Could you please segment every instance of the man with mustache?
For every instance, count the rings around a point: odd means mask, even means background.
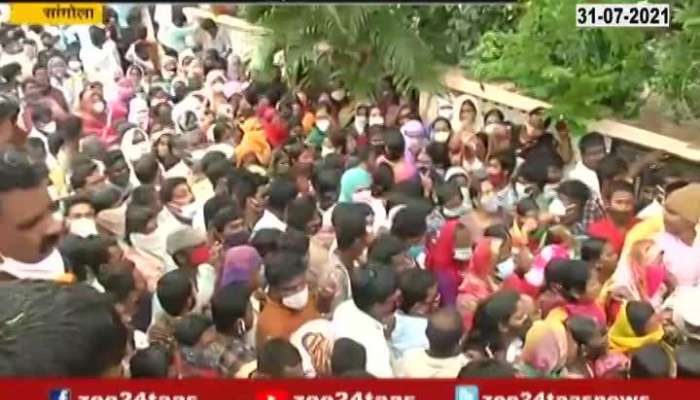
[[[43,176],[22,153],[12,149],[0,150],[0,280],[27,279],[35,279],[52,280],[59,279],[66,273],[62,259],[55,246],[63,229],[63,225],[53,217],[52,201],[47,190],[47,177]]]

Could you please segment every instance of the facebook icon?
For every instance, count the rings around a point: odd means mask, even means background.
[[[71,398],[71,391],[68,389],[52,389],[49,393],[49,400],[70,400]]]
[[[479,400],[479,391],[478,386],[472,385],[462,385],[456,387],[455,400]]]

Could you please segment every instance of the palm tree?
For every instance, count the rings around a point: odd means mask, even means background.
[[[283,51],[286,74],[291,85],[298,87],[324,88],[332,81],[340,81],[357,96],[373,96],[377,83],[382,77],[391,76],[394,84],[401,93],[413,88],[438,91],[441,87],[442,66],[434,57],[430,46],[423,41],[412,23],[412,12],[409,7],[381,5],[313,5],[291,6],[245,6],[243,16],[250,22],[267,29],[270,33],[264,36],[258,49],[257,66],[269,66],[274,54]]]

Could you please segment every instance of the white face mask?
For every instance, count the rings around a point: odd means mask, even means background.
[[[550,200],[555,198],[557,195],[556,190],[558,186],[558,184],[545,184],[543,188],[543,196],[546,200]]]
[[[51,121],[51,122],[45,125],[41,128],[39,129],[43,132],[48,134],[52,134],[56,132],[56,130],[57,126],[55,121]]]
[[[354,121],[354,125],[357,132],[363,132],[365,128],[367,125],[367,117],[363,116],[356,116]]]
[[[302,290],[292,295],[284,297],[282,300],[282,304],[289,308],[296,310],[300,310],[304,308],[308,303],[309,291],[308,286]]]
[[[217,82],[213,84],[212,88],[213,92],[218,93],[219,93],[223,92],[224,88],[224,84],[221,82]]]
[[[147,141],[143,141],[133,145],[127,149],[123,149],[123,154],[129,161],[134,162],[138,161],[143,155],[150,153],[151,149],[151,145]]]
[[[106,107],[104,102],[101,101],[96,103],[93,106],[93,111],[98,114],[104,112]]]
[[[384,125],[384,118],[380,116],[376,116],[374,117],[370,117],[369,120],[369,126],[377,126]]]
[[[353,193],[352,197],[352,201],[356,203],[364,203],[368,204],[372,199],[371,189],[363,189]]]
[[[68,64],[69,69],[70,69],[73,71],[80,71],[82,67],[82,63],[80,61],[76,60],[70,60]]]
[[[463,204],[471,204],[471,200],[470,202],[471,197],[469,192],[469,188],[467,187],[460,187],[460,192],[462,196],[463,200]],[[472,208],[468,206],[467,206],[467,208]]]
[[[471,259],[473,253],[472,248],[468,247],[466,248],[456,248],[454,251],[453,258],[458,261],[466,261]]]
[[[561,217],[565,215],[566,213],[566,208],[562,201],[558,198],[554,198],[552,202],[550,203],[548,211],[553,215],[556,216]]]
[[[466,214],[470,210],[465,206],[463,202],[461,205],[455,208],[443,208],[442,212],[445,217],[448,218],[458,218]]]
[[[325,132],[327,131],[330,126],[330,120],[326,119],[321,119],[316,121],[316,126],[320,131]]]
[[[520,200],[529,197],[531,192],[530,187],[529,185],[524,184],[520,182],[516,182],[514,185],[514,188],[517,199]]]
[[[335,149],[324,144],[321,149],[321,157],[324,158],[328,155],[331,154],[335,153]]]
[[[78,219],[68,220],[68,228],[69,232],[77,236],[84,238],[94,235],[98,235],[96,223],[94,219],[88,218],[76,218]]]
[[[496,269],[496,275],[503,280],[507,278],[512,275],[515,269],[515,265],[512,257],[502,262],[497,264]]]
[[[331,93],[331,98],[336,101],[339,102],[345,99],[346,95],[346,93],[345,89],[340,89],[332,92]]]
[[[481,198],[480,203],[483,210],[488,213],[495,213],[497,212],[499,208],[499,204],[498,200],[495,195],[491,195],[483,198]]]
[[[448,141],[450,135],[450,131],[441,130],[439,131],[434,131],[433,133],[433,137],[434,141],[440,143],[444,143]]]
[[[192,219],[199,210],[200,209],[200,205],[196,202],[192,202],[183,207],[180,208],[181,215],[186,218],[191,219]]]

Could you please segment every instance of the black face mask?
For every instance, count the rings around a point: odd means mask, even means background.
[[[224,246],[226,249],[244,245],[248,244],[251,235],[249,231],[245,230],[241,230],[234,233],[227,235],[224,239]]]

